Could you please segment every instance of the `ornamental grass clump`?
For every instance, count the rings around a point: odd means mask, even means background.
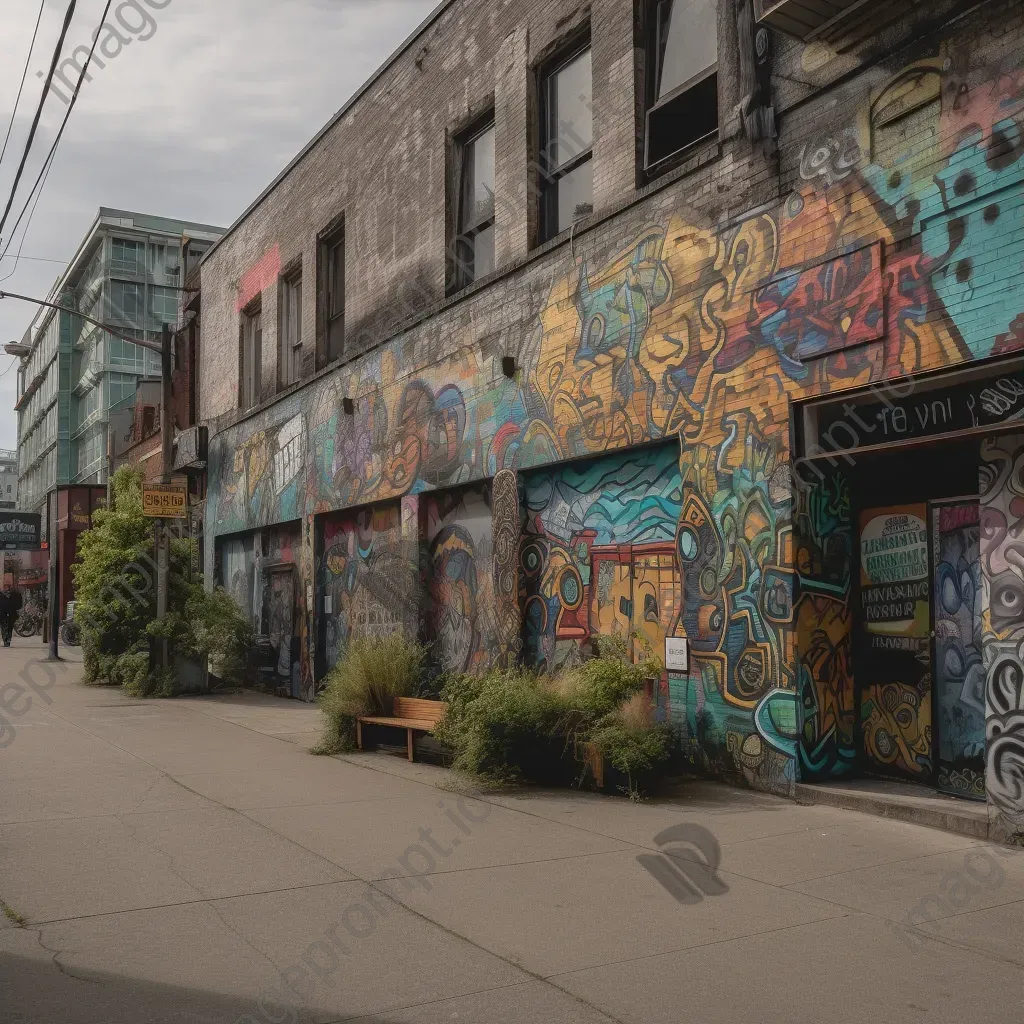
[[[425,664],[426,652],[423,646],[399,632],[382,637],[356,638],[349,642],[342,657],[328,675],[326,686],[316,699],[326,721],[323,736],[312,752],[316,754],[332,754],[354,749],[356,718],[362,716],[392,716],[394,697],[408,696],[417,692]]]

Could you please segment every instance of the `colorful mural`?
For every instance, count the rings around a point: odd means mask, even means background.
[[[857,683],[860,690],[860,719],[866,767],[877,774],[930,782],[933,770],[933,729],[932,658],[930,637],[931,581],[927,504],[864,509],[860,517],[860,601],[863,626],[858,653]]]
[[[985,679],[981,643],[980,507],[977,501],[932,507],[932,530],[935,700],[938,711],[938,788],[954,794],[985,799]]]
[[[322,529],[322,554],[319,560],[317,582],[320,605],[319,628],[320,655],[324,671],[333,668],[351,638],[382,635],[408,628],[410,606],[414,623],[419,602],[418,568],[416,562],[409,559],[403,537],[400,503],[394,502],[372,508],[326,517]]]
[[[468,299],[211,440],[209,535],[237,533],[277,521],[487,480],[504,468],[522,472],[599,455],[612,461],[578,469],[543,470],[526,488],[531,524],[521,560],[525,654],[545,665],[571,659],[588,633],[594,592],[610,598],[597,612],[609,629],[635,620],[624,591],[627,570],[609,551],[589,578],[594,546],[663,544],[646,567],[661,629],[680,629],[693,643],[693,672],[669,685],[669,704],[703,758],[768,789],[791,789],[800,748],[808,772],[842,771],[849,753],[846,614],[839,595],[813,574],[800,581],[793,534],[789,423],[790,402],[1016,349],[1024,345],[1024,73],[995,73],[952,51],[900,70],[871,93],[870,105],[817,141],[780,140],[785,179],[796,186],[776,203],[739,216],[695,214],[688,204],[685,182],[518,272],[514,316],[475,315]],[[566,525],[543,515],[558,483],[578,478],[580,496],[595,493],[585,476],[642,472],[652,457],[676,467],[678,494],[651,515],[649,532],[632,509],[591,527],[603,510],[578,498],[565,501]],[[462,538],[443,549],[449,592],[468,599],[471,576]],[[880,719],[905,714],[906,694],[878,701]],[[822,525],[808,519],[808,558],[816,558]],[[467,652],[465,623],[452,632],[452,652]],[[514,355],[520,371],[510,380],[500,369],[502,355]],[[628,448],[668,440],[657,456]],[[680,574],[673,605],[663,588]],[[484,319],[502,326],[482,340]],[[660,621],[669,606],[677,623]]]
[[[1024,435],[1011,435],[983,443],[981,477],[982,652],[986,681],[987,789],[992,837],[1024,844]]]
[[[525,659],[546,670],[577,662],[594,634],[630,636],[635,630],[645,634],[660,657],[664,636],[682,635],[681,582],[675,556],[675,539],[682,502],[678,444],[670,445],[525,475],[524,486],[527,519],[520,552],[520,570]]]
[[[799,654],[797,687],[801,717],[799,754],[801,775],[808,780],[848,775],[856,763],[854,681],[851,650],[853,627],[852,589],[853,543],[849,483],[841,471],[829,470],[828,475],[797,489],[794,522],[796,541],[796,607],[795,624]]]
[[[426,499],[427,582],[428,598],[426,610],[427,633],[434,663],[444,672],[471,672],[489,668],[500,652],[493,575],[492,511],[489,486],[478,486],[460,490],[429,495]]]

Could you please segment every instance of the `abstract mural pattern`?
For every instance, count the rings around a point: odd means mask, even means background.
[[[794,517],[796,541],[796,627],[799,655],[797,687],[801,717],[799,754],[802,777],[812,779],[842,776],[850,773],[856,764],[854,679],[852,665],[853,606],[852,601],[853,529],[848,481],[840,471],[833,471],[797,490]]]
[[[993,837],[1024,843],[1024,435],[1013,435],[983,442],[981,480],[982,507],[981,518],[982,601],[983,617],[982,649],[986,678],[987,732],[987,766],[986,781]]]
[[[982,652],[980,537],[980,506],[974,502],[932,507],[932,524],[935,700],[938,708],[938,789],[959,795],[985,799],[985,675]]]
[[[410,562],[404,545],[400,504],[393,502],[370,509],[326,517],[323,527],[322,548],[318,573],[318,594],[322,605],[319,625],[322,664],[327,671],[336,664],[350,639],[385,635],[408,628],[409,608],[418,605],[418,572],[415,562]]]
[[[625,570],[609,551],[592,579],[592,547],[659,544],[648,566],[661,629],[685,631],[694,645],[691,675],[669,681],[669,703],[700,759],[769,789],[791,790],[800,756],[807,771],[831,774],[844,769],[849,741],[847,614],[827,575],[802,574],[795,558],[789,427],[789,402],[1018,349],[1024,344],[1024,72],[987,69],[951,51],[899,70],[849,122],[806,147],[784,177],[796,186],[777,203],[731,219],[712,220],[688,208],[684,186],[663,196],[654,223],[621,217],[614,247],[600,231],[525,270],[519,296],[534,296],[529,319],[482,342],[475,317],[457,311],[413,329],[211,440],[208,536],[239,533],[289,519],[485,481],[505,468],[527,475],[528,540],[521,553],[525,655],[548,666],[575,657],[588,632],[594,592],[609,599],[598,611],[612,627],[635,621],[625,593]],[[502,644],[495,624],[467,628],[471,583],[491,585],[492,569],[456,530],[434,544],[457,616],[445,622],[454,662]],[[675,467],[678,482],[640,510],[601,507],[589,478],[647,471],[653,457]],[[804,509],[812,560],[830,528],[823,510]],[[1000,684],[1001,715],[988,732],[1011,736],[1013,694]],[[675,623],[663,623],[664,579],[679,571]],[[1011,806],[1014,774],[1001,768],[991,792]],[[904,716],[906,694],[878,702],[879,716]],[[607,455],[597,466],[552,470],[543,467]],[[907,117],[926,145],[905,149]],[[506,353],[522,368],[513,381],[500,371]],[[613,453],[664,440],[664,450]],[[569,482],[579,496],[558,498],[555,488]]]
[[[472,672],[489,668],[501,654],[493,571],[492,516],[489,485],[429,495],[426,500],[427,578],[427,638],[431,646],[432,661],[444,672]]]

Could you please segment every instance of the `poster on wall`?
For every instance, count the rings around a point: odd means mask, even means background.
[[[927,649],[930,626],[930,577],[927,514],[927,506],[923,503],[862,511],[860,523],[861,606],[869,647],[878,650],[922,651]]]

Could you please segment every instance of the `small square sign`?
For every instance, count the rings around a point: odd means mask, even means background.
[[[687,638],[668,637],[665,641],[665,664],[667,671],[674,672],[689,673],[689,643]]]

